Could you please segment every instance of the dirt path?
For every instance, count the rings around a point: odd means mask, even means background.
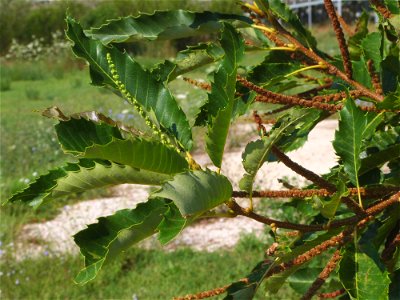
[[[19,249],[17,257],[36,256],[51,253],[55,254],[70,253],[77,253],[78,249],[73,240],[72,235],[85,228],[87,224],[95,222],[98,217],[109,215],[120,209],[134,207],[137,203],[147,200],[148,187],[135,185],[122,185],[114,188],[115,197],[85,201],[69,206],[65,206],[58,216],[52,220],[44,223],[28,224],[23,227],[19,239],[16,243]],[[166,250],[173,250],[179,247],[188,246],[201,251],[213,251],[223,247],[227,248],[232,247],[236,244],[242,234],[255,233],[261,232],[263,228],[261,224],[246,218],[238,217],[234,219],[216,219],[199,222],[184,230],[179,237],[166,246]],[[336,158],[331,144],[338,121],[328,120],[319,124],[310,134],[308,142],[300,149],[288,154],[295,161],[301,163],[311,170],[319,174],[325,173],[336,164]],[[263,189],[283,189],[282,185],[278,182],[278,178],[288,178],[291,183],[301,187],[306,181],[281,163],[271,163],[263,166],[257,176],[256,185]],[[224,157],[222,168],[222,173],[231,179],[234,189],[238,190],[238,183],[244,172],[241,160],[242,148],[228,153]],[[236,129],[232,134],[240,138],[244,146],[248,140],[255,139],[255,126],[247,125]],[[202,165],[213,169],[207,154],[198,154],[193,157]],[[144,244],[149,248],[155,240],[151,240]]]

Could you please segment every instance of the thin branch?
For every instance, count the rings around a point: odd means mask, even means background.
[[[249,210],[247,210],[238,205],[235,201],[230,201],[227,205],[235,214],[245,216],[249,218],[253,219],[261,223],[276,227],[281,228],[296,230],[303,232],[311,232],[325,230],[323,225],[310,225],[296,224],[294,223],[281,221],[262,216]],[[350,224],[354,223],[356,220],[351,220]],[[349,225],[345,224],[343,225]]]
[[[345,71],[346,74],[349,79],[352,79],[352,67],[348,48],[342,29],[337,15],[333,4],[331,0],[324,0],[324,3],[326,11],[330,19],[338,41],[341,54]]]
[[[289,190],[271,190],[253,191],[252,196],[254,198],[304,198],[314,196],[326,197],[334,194],[334,192],[326,189],[298,189],[294,188]],[[399,191],[400,188],[396,187],[372,188],[366,188],[360,187],[360,194],[365,197],[370,198],[380,198],[389,194]],[[242,191],[233,191],[232,197],[239,198],[245,198],[249,197],[249,193]],[[349,188],[348,190],[350,195],[358,195],[358,188]]]
[[[306,225],[280,221],[276,220],[257,214],[252,211],[247,210],[243,208],[239,205],[233,200],[225,204],[235,213],[235,214],[245,216],[255,220],[261,223],[280,228],[296,230],[303,232],[307,232],[322,231],[340,227],[348,225],[354,225],[365,217],[362,216],[355,216],[331,222],[324,224],[316,224]],[[389,198],[389,199],[381,201],[375,204],[370,206],[364,213],[368,216],[363,220],[366,220],[371,217],[372,218],[381,212],[386,208],[397,203],[400,203],[400,191]]]
[[[312,297],[319,289],[325,282],[326,280],[329,276],[335,269],[340,259],[341,259],[340,250],[336,250],[331,258],[325,267],[315,280],[307,291],[300,300],[310,300]]]
[[[281,221],[269,218],[258,214],[253,211],[247,210],[238,205],[234,200],[226,204],[235,214],[245,216],[261,223],[271,226],[279,228],[295,230],[302,232],[308,232],[323,231],[349,225],[353,225],[360,219],[356,216],[344,219],[325,224],[315,224],[307,225]]]
[[[300,175],[311,181],[317,185],[321,187],[326,189],[331,192],[336,192],[336,187],[332,184],[313,172],[307,169],[293,161],[286,155],[282,152],[275,146],[272,147],[272,152],[276,155],[278,159],[288,167]],[[365,216],[365,211],[355,202],[351,198],[347,197],[342,197],[342,200],[350,210],[352,210],[356,215],[361,217]]]

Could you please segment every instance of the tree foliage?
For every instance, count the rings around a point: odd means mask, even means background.
[[[143,119],[149,129],[144,133],[93,111],[66,116],[57,108],[49,108],[43,115],[60,120],[55,127],[63,151],[79,159],[39,177],[24,190],[13,195],[7,202],[21,201],[35,207],[59,197],[99,187],[124,183],[154,185],[160,188],[150,194],[147,202],[102,218],[74,236],[84,258],[84,267],[75,279],[77,283],[84,284],[94,279],[105,263],[131,246],[156,233],[162,245],[169,242],[196,219],[212,216],[214,208],[225,209],[227,217],[245,216],[270,226],[275,243],[268,248],[266,257],[242,279],[225,287],[187,296],[190,300],[225,293],[227,299],[251,299],[257,294],[274,294],[286,283],[308,300],[329,280],[322,298],[345,294],[352,299],[398,299],[400,227],[400,131],[399,126],[400,88],[398,8],[388,2],[370,1],[379,15],[379,25],[376,32],[368,33],[368,18],[363,14],[355,32],[344,35],[331,1],[323,1],[339,43],[341,55],[333,57],[319,50],[317,41],[288,7],[280,0],[257,0],[254,4],[242,3],[245,15],[230,15],[207,12],[165,11],[113,20],[98,28],[84,30],[76,20],[68,15],[66,34],[77,57],[87,61],[92,84],[107,87],[130,103]],[[223,155],[230,125],[241,115],[250,114],[258,103],[272,103],[279,106],[270,115],[278,114],[275,124],[267,131],[260,111],[252,113],[261,137],[246,146],[242,155],[245,173],[240,181],[241,192],[233,190],[233,185],[223,172]],[[287,153],[303,146],[309,133],[320,122],[331,115],[338,116],[338,128],[332,143],[338,157],[338,164],[327,174],[316,174],[290,159]],[[176,60],[168,60],[151,68],[145,68],[118,44],[141,40],[169,39],[206,34],[219,38],[181,51]],[[199,83],[192,79],[186,81],[209,90],[208,96],[194,120],[187,118],[167,84],[179,76],[207,64],[216,66],[209,83]],[[301,190],[289,189],[285,191],[255,190],[254,181],[260,168],[264,165],[277,160],[312,182]],[[303,212],[305,200],[309,204],[308,223],[304,224],[272,219],[252,205],[252,198],[264,195],[290,198],[282,207],[290,206]],[[198,164],[191,155],[193,127],[189,124],[207,128],[206,150],[217,171],[212,171]],[[265,54],[265,59],[257,65],[242,67],[250,51]],[[250,198],[249,208],[242,207],[234,200],[239,197]],[[325,265],[311,265],[316,258],[323,256]]]

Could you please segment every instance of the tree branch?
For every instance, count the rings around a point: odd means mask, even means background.
[[[305,168],[293,161],[286,155],[282,152],[275,146],[272,147],[272,152],[276,155],[278,159],[288,167],[300,175],[311,181],[317,185],[328,190],[328,191],[333,193],[336,192],[336,187],[332,184],[313,172]],[[342,197],[342,200],[350,210],[352,210],[357,216],[364,217],[366,212],[355,202],[351,198],[347,197]]]
[[[307,232],[322,231],[340,227],[348,225],[353,225],[366,219],[371,218],[383,211],[386,208],[397,203],[400,203],[400,191],[389,198],[389,199],[381,201],[369,207],[365,212],[365,216],[355,216],[335,221],[330,222],[325,224],[313,224],[309,225],[297,224],[289,222],[285,222],[269,218],[258,214],[252,211],[247,210],[243,208],[239,205],[233,200],[225,204],[237,215],[240,215],[248,217],[257,221],[261,223],[280,228],[296,230],[303,232]]]
[[[252,191],[252,197],[255,198],[302,198],[314,196],[326,197],[334,194],[334,192],[326,189],[292,189],[288,190],[270,190]],[[360,194],[365,197],[372,198],[380,198],[389,194],[399,191],[400,189],[399,187],[376,188],[366,188],[360,187]],[[249,193],[242,191],[233,191],[232,197],[239,198],[245,198],[249,197]],[[358,195],[358,189],[356,188],[348,188],[350,195]]]

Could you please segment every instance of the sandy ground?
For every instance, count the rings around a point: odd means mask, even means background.
[[[46,254],[78,253],[78,247],[74,244],[72,236],[79,231],[85,228],[87,224],[94,223],[98,217],[112,214],[119,209],[136,207],[137,203],[147,200],[148,187],[135,185],[122,185],[114,188],[115,194],[114,198],[96,199],[82,202],[69,206],[65,206],[60,213],[52,220],[42,223],[28,224],[23,227],[16,243],[18,250],[17,258],[31,257]],[[231,219],[215,219],[201,221],[186,229],[165,248],[171,251],[179,247],[188,246],[201,251],[213,251],[223,247],[230,248],[234,246],[243,234],[260,233],[263,229],[263,225],[252,220],[242,217]],[[308,142],[300,149],[288,154],[295,162],[300,162],[309,169],[319,174],[323,174],[336,164],[336,158],[331,144],[338,121],[327,120],[320,123],[310,134]],[[245,144],[250,140],[256,138],[256,128],[252,125],[241,125],[233,130],[230,135],[236,135],[243,147],[225,154],[222,167],[222,173],[230,178],[235,190],[238,190],[238,182],[244,173],[241,156]],[[256,184],[260,189],[284,189],[278,181],[279,178],[287,178],[298,187],[305,184],[304,179],[300,177],[281,163],[271,163],[263,166],[258,173]],[[195,154],[195,159],[202,165],[213,169],[207,154]],[[154,239],[143,243],[143,247],[150,247],[156,242]]]

